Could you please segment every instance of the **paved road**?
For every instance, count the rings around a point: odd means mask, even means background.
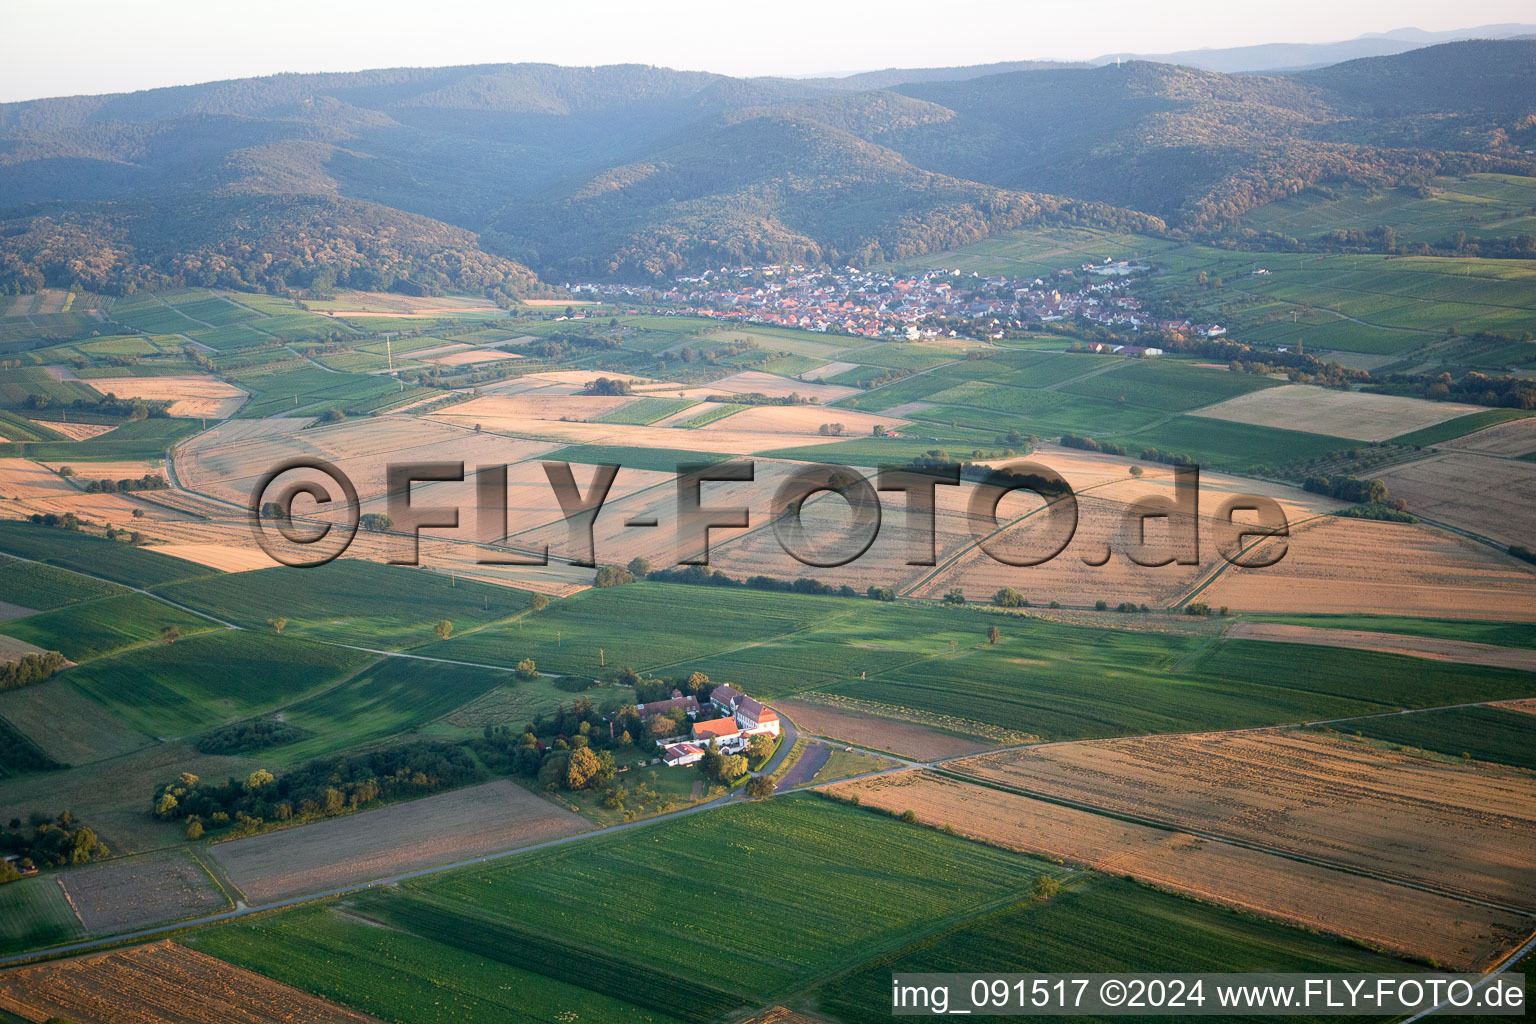
[[[827,761],[832,750],[827,744],[820,741],[811,741],[804,750],[800,758],[785,774],[777,784],[775,792],[784,792],[798,787],[810,782],[815,775]]]

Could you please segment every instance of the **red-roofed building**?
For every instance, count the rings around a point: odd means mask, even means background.
[[[710,702],[726,713],[734,713],[738,703],[744,696],[730,684],[726,683],[714,687],[710,695]]]
[[[691,764],[701,760],[704,754],[703,748],[695,744],[686,742],[668,746],[664,752],[663,759],[668,766],[678,766]]]
[[[734,718],[723,718],[707,721],[695,722],[692,727],[692,738],[694,743],[704,745],[715,744],[719,750],[732,750],[744,743],[741,731]]]
[[[743,733],[748,736],[762,734],[778,736],[780,731],[780,721],[776,712],[752,698],[743,696],[737,705],[736,720]]]
[[[689,718],[695,718],[700,710],[697,700],[693,695],[684,696],[679,690],[673,689],[671,699],[636,705],[637,711],[643,721],[657,715],[664,715],[677,708],[681,708]]]

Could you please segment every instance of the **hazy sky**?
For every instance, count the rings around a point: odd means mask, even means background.
[[[265,0],[249,3],[203,0],[0,0],[0,100],[121,91],[292,71],[339,71],[382,67],[530,61],[583,65],[632,62],[739,75],[840,73],[897,66],[940,66],[1035,58],[1081,59],[1120,51],[1153,52],[1274,42],[1322,42],[1405,27],[1441,30],[1496,23],[1536,21],[1536,4],[1527,0],[1286,0],[1277,4],[1235,0],[985,0],[846,2],[839,0],[618,0],[409,0]]]

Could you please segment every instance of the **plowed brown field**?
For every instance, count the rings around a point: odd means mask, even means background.
[[[586,819],[547,802],[514,783],[502,780],[439,795],[215,845],[211,852],[252,904],[335,888],[571,834],[590,827]]]
[[[0,1008],[36,1023],[60,1017],[81,1024],[375,1024],[377,1020],[225,962],[167,941],[82,958],[17,969],[0,974]]]

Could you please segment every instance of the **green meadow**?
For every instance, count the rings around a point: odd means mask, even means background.
[[[170,600],[263,633],[272,632],[271,619],[286,619],[285,634],[393,650],[436,641],[435,626],[447,619],[458,633],[512,616],[528,607],[528,592],[462,579],[421,568],[385,565],[353,559],[339,559],[319,568],[299,569],[278,566],[249,572],[210,577],[160,589],[158,593]]]
[[[893,973],[1179,972],[1412,973],[1421,967],[1340,940],[1163,892],[1128,881],[1091,873],[1080,876],[1050,900],[1027,900],[930,936],[825,984],[816,992],[818,1006],[848,1024],[875,1024],[891,1020],[891,977]],[[1298,1016],[1291,1019],[1325,1021],[1339,1018]],[[1073,1017],[1077,1020],[1115,1020],[1124,1018]]]
[[[342,679],[375,657],[364,652],[297,639],[242,631],[221,631],[194,636],[171,644],[157,644],[71,669],[45,686],[71,686],[95,700],[129,726],[153,737],[185,737],[290,703]]]
[[[71,661],[80,662],[92,660],[124,649],[152,642],[162,642],[165,629],[176,629],[182,637],[218,628],[213,622],[142,594],[129,593],[80,603],[26,618],[0,623],[0,629],[4,634],[48,650],[58,650]]]
[[[1420,749],[1453,758],[1465,758],[1497,763],[1536,771],[1536,715],[1498,707],[1476,706],[1364,719],[1339,724],[1333,727],[1339,731],[1404,747]]]

